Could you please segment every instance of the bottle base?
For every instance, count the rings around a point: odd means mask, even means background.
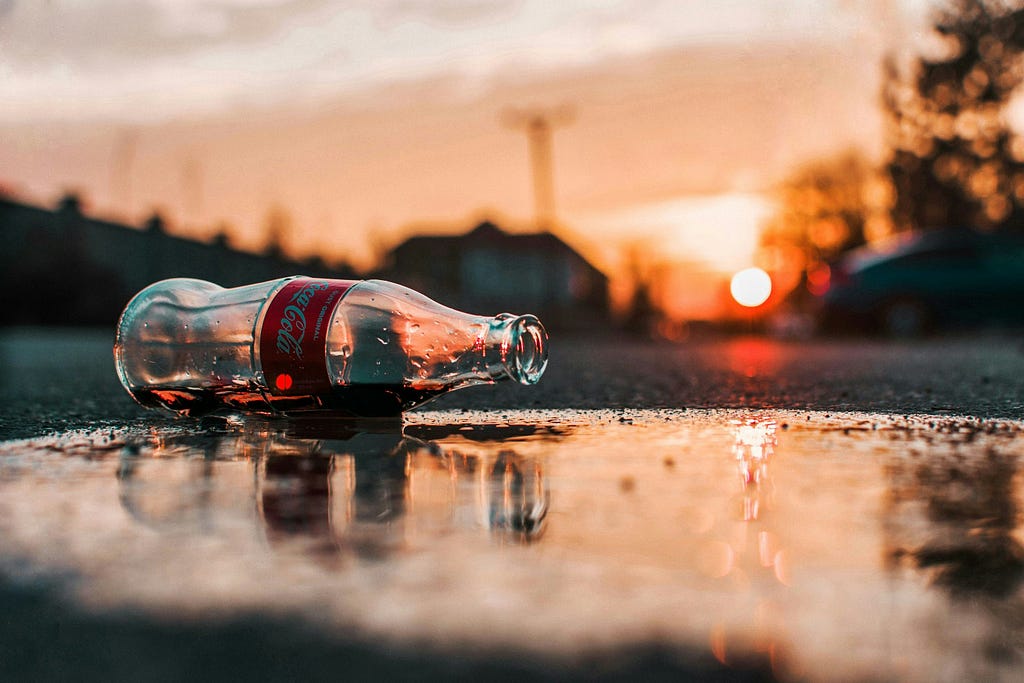
[[[339,417],[374,418],[398,417],[404,412],[447,392],[447,389],[418,389],[405,385],[382,385],[337,386],[325,394],[289,396],[275,396],[256,391],[241,391],[236,387],[220,389],[187,387],[155,387],[135,389],[132,393],[138,403],[146,407],[163,409],[179,416],[196,417],[222,412],[241,412],[268,416],[321,414]]]

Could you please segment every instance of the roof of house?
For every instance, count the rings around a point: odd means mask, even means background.
[[[509,233],[490,221],[483,221],[466,233],[454,235],[417,235],[409,238],[392,249],[392,253],[413,252],[461,251],[468,246],[491,246],[505,250],[526,251],[551,251],[565,253],[578,260],[596,272],[601,272],[569,245],[556,235],[547,231],[528,233]]]

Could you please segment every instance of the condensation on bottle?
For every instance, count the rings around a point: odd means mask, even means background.
[[[228,289],[202,280],[180,278],[160,281],[139,292],[127,305],[118,322],[114,348],[115,364],[121,383],[138,403],[187,417],[219,412],[248,412],[273,415],[318,412],[361,417],[393,417],[451,390],[510,379],[529,386],[538,382],[547,365],[547,333],[535,316],[504,313],[493,317],[471,315],[448,308],[407,287],[379,280],[346,281],[297,276]]]

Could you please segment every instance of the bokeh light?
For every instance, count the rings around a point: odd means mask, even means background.
[[[754,267],[739,271],[731,278],[730,291],[735,301],[744,307],[756,307],[768,300],[772,290],[772,284],[770,276],[762,269]]]

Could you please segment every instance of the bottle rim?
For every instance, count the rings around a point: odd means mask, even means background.
[[[505,367],[510,377],[521,384],[526,385],[536,384],[545,371],[548,360],[548,334],[540,322],[534,315],[521,315],[511,320],[508,326],[508,333],[504,341],[503,358]]]

